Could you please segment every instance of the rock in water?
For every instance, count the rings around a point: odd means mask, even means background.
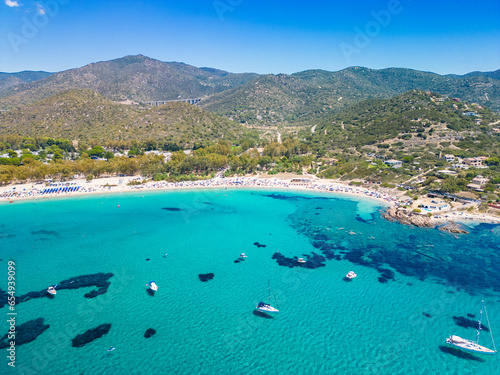
[[[464,234],[468,234],[469,232],[459,226],[457,223],[450,222],[438,228],[440,229],[438,230],[445,231],[452,233]]]
[[[156,334],[156,330],[152,329],[154,328],[150,328],[148,329],[147,329],[144,335],[145,338],[149,338]]]
[[[25,344],[33,341],[47,329],[51,326],[44,324],[44,318],[40,317],[39,319],[31,320],[16,327],[16,335],[15,340],[16,346]],[[8,339],[8,334],[5,334],[0,340],[0,349],[8,348],[12,340]]]
[[[213,279],[214,275],[213,273],[208,273],[206,274],[200,274],[198,275],[200,280],[200,281],[205,282]]]
[[[99,338],[108,333],[111,327],[111,324],[103,324],[93,329],[88,330],[82,334],[79,335],[72,339],[72,347],[82,347],[87,344]]]

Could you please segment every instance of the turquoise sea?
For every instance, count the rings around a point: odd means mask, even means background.
[[[16,347],[15,369],[8,366],[7,349],[0,357],[0,374],[338,374],[500,374],[500,362],[498,356],[477,356],[448,349],[444,341],[451,333],[473,340],[482,299],[486,301],[489,323],[482,321],[500,339],[500,225],[468,224],[469,235],[455,235],[432,229],[410,227],[384,220],[379,213],[385,209],[378,202],[330,194],[267,190],[225,190],[221,189],[106,195],[6,203],[0,205],[0,295],[7,290],[8,262],[15,261],[16,295],[44,291],[47,287],[78,276],[112,272],[107,292],[90,299],[84,296],[97,288],[60,289],[55,297],[32,298],[16,305],[16,326],[40,318],[49,327],[34,340]],[[112,325],[108,333],[81,347],[72,347],[72,338],[105,323]],[[269,317],[254,312],[257,303],[268,298],[268,282],[281,313]],[[0,338],[8,331],[8,305],[0,308]],[[492,348],[489,332],[483,329],[479,343]],[[160,289],[153,295],[148,292],[147,283],[154,280]],[[349,283],[343,278],[352,269],[358,277]],[[213,273],[212,279],[202,283],[198,275]],[[308,262],[300,268],[294,257],[304,257]],[[143,337],[150,327],[157,332],[151,338]],[[249,257],[235,263],[243,251]]]

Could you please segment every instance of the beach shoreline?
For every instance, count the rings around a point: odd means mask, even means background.
[[[80,179],[47,184],[41,183],[32,183],[16,184],[0,187],[0,204],[13,203],[23,201],[44,200],[87,196],[158,191],[173,191],[203,189],[262,189],[316,193],[325,193],[352,197],[357,199],[364,198],[376,201],[381,205],[389,207],[393,206],[400,207],[411,202],[411,198],[398,191],[382,192],[355,186],[351,186],[338,181],[315,179],[305,176],[284,174],[271,177],[265,175],[211,179],[194,181],[187,181],[174,183],[163,181],[149,181],[141,184],[142,178],[137,176],[119,177],[107,177],[95,179],[88,181]],[[452,210],[441,214],[437,218],[432,217],[429,219],[437,225],[443,221],[467,223],[473,221],[500,224],[500,218],[488,214],[457,211]],[[130,181],[137,184],[129,185]]]

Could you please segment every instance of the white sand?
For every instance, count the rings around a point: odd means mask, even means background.
[[[405,204],[409,201],[409,197],[405,196],[403,192],[394,190],[387,192],[372,191],[361,187],[349,186],[340,182],[328,180],[322,180],[312,176],[296,176],[288,174],[270,177],[266,175],[228,178],[216,178],[191,182],[171,183],[163,181],[156,182],[152,181],[138,185],[127,185],[131,180],[142,181],[142,177],[111,177],[95,179],[89,182],[82,180],[72,180],[67,182],[57,183],[48,186],[44,183],[27,183],[0,187],[0,202],[14,202],[18,200],[68,197],[81,195],[158,190],[162,191],[182,189],[217,188],[253,188],[288,189],[306,191],[328,192],[372,199],[387,205],[400,205]],[[500,223],[500,218],[488,214],[453,211],[440,213],[441,219],[435,221],[447,220],[452,221],[468,220],[495,223]],[[61,189],[68,187],[80,187],[79,191],[66,193],[60,192],[48,194],[41,194],[44,189]],[[292,183],[292,178],[310,178],[310,183]]]

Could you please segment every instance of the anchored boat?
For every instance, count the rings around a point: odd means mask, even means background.
[[[271,294],[274,298],[276,306],[278,306],[274,293],[271,292],[270,284],[268,284],[269,297],[268,298],[269,303],[262,302],[262,301],[257,304],[256,309],[257,310],[264,313],[279,313],[279,309],[274,307],[270,305],[271,298]]]
[[[152,281],[148,284],[150,289],[156,292],[158,289],[158,287],[154,281]]]
[[[57,283],[55,286],[49,286],[47,290],[48,293],[52,295],[55,295],[57,292],[55,288],[57,287]]]
[[[446,343],[452,346],[462,350],[474,353],[481,354],[493,355],[497,353],[488,317],[484,303],[482,300],[482,306],[480,312],[480,317],[478,321],[478,325],[477,336],[476,341],[465,339],[455,335],[451,335],[450,337],[446,339]],[[488,324],[490,327],[490,333],[493,346],[494,350],[488,348],[479,344],[479,339],[482,328],[481,323],[483,311],[484,311]]]

